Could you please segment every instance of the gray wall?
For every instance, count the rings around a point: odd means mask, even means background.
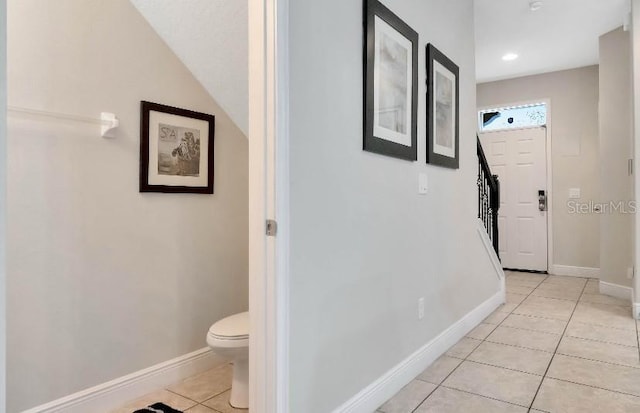
[[[53,2],[37,0],[11,0],[9,6],[9,103],[17,106],[94,117],[102,111],[114,112],[122,122],[116,139],[101,139],[98,125],[12,114],[9,121],[8,213],[10,223],[8,235],[9,268],[8,291],[8,382],[9,412],[16,412],[205,347],[206,330],[217,319],[246,309],[248,299],[247,226],[248,202],[247,139],[127,0],[60,0]],[[138,193],[139,138],[139,103],[143,99],[215,114],[215,195]]]
[[[483,107],[549,99],[551,112],[552,170],[553,256],[550,264],[594,268],[599,268],[600,230],[599,217],[595,214],[571,214],[567,204],[569,200],[569,188],[580,188],[582,198],[578,201],[585,202],[592,201],[596,202],[600,199],[598,141],[598,65],[582,68],[481,84],[477,86],[477,107]]]
[[[498,280],[477,234],[477,179],[473,1],[391,0],[383,2],[419,33],[419,95],[418,162],[409,162],[362,151],[363,121],[362,0],[296,0],[290,2],[291,193],[290,384],[291,412],[326,413],[335,409],[499,290]],[[460,66],[460,170],[452,170],[425,164],[425,45],[431,42]],[[417,194],[419,171],[429,174],[429,193],[425,197]],[[426,315],[422,321],[417,318],[418,297],[425,297]]]
[[[630,33],[619,28],[600,37],[600,157],[601,161],[600,176],[603,202],[630,201],[633,197],[633,179],[628,173],[627,161],[632,157],[632,135],[633,131],[632,108],[633,89],[632,78]],[[601,247],[600,251],[601,269],[601,280],[620,285],[632,287],[632,280],[627,277],[627,269],[633,265],[633,216],[616,211],[601,214]]]
[[[6,210],[6,89],[6,16],[6,0],[0,0],[0,42],[0,413],[4,413],[6,406],[6,312]]]

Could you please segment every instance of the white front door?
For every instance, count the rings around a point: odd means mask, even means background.
[[[498,224],[500,257],[504,268],[537,271],[547,271],[547,223],[546,198],[547,194],[546,155],[546,127],[497,131],[480,134],[480,140],[492,173],[498,175],[500,183],[500,204]],[[541,194],[545,197],[543,207],[539,204]]]

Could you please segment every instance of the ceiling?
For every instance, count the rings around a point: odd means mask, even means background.
[[[155,30],[241,130],[247,135],[248,127],[248,11],[246,0],[130,0]]]
[[[623,25],[624,19],[630,9],[629,0],[542,0],[542,6],[540,10],[533,12],[529,10],[529,0],[474,0],[475,5],[476,45],[476,73],[478,83],[586,66],[598,63],[598,40],[599,36]],[[516,60],[505,62],[501,57],[508,53],[515,53],[519,56]]]
[[[529,10],[529,0],[474,0],[476,19],[476,73],[478,83],[598,64],[598,37],[622,25],[630,7],[629,0],[543,0],[542,8],[534,13]],[[133,4],[236,124],[246,135],[248,131],[248,0],[130,0]],[[509,52],[519,54],[519,59],[508,62],[502,61],[502,56]]]

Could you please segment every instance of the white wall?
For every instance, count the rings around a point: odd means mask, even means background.
[[[389,0],[383,2],[419,33],[419,95],[418,162],[409,162],[362,151],[363,123],[363,14],[362,0],[290,1],[291,265],[290,412],[329,413],[499,290],[498,280],[476,233],[477,213],[477,178],[473,9],[471,0],[448,2],[432,0]],[[460,171],[431,166],[425,163],[425,45],[430,41],[460,66]],[[418,172],[429,174],[429,195],[417,195]],[[426,316],[422,321],[417,319],[417,300],[425,296]]]
[[[578,267],[599,268],[600,231],[598,215],[592,214],[571,214],[567,204],[569,197],[569,188],[580,188],[582,197],[579,202],[600,201],[598,142],[598,65],[582,68],[500,81],[479,84],[477,88],[478,107],[482,107],[548,99],[550,100],[550,109],[552,152],[552,168],[553,256],[550,264]]]
[[[630,33],[619,28],[601,36],[599,52],[600,60],[600,179],[603,202],[626,202],[633,199],[633,179],[628,173],[628,161],[632,156],[632,103],[633,95]],[[601,281],[632,287],[632,280],[627,277],[627,269],[633,265],[633,239],[632,235],[633,217],[630,213],[622,213],[618,211],[601,214],[601,247],[600,251],[601,269]]]
[[[6,0],[0,0],[0,39],[0,413],[4,413],[6,406],[6,220],[6,104],[6,23]]]
[[[207,346],[204,337],[209,326],[219,318],[247,309],[247,189],[247,139],[127,0],[61,0],[53,2],[34,0],[11,0],[9,6],[9,105],[95,117],[102,111],[116,112],[122,122],[116,139],[106,140],[99,136],[99,126],[12,114],[9,121],[8,244],[9,255],[8,306],[8,382],[9,412],[16,412]],[[139,103],[143,99],[215,114],[215,195],[138,193],[139,136]]]

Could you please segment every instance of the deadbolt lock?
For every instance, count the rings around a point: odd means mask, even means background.
[[[539,190],[538,192],[539,210],[542,211],[546,211],[547,209],[547,201],[546,192],[543,190]]]

